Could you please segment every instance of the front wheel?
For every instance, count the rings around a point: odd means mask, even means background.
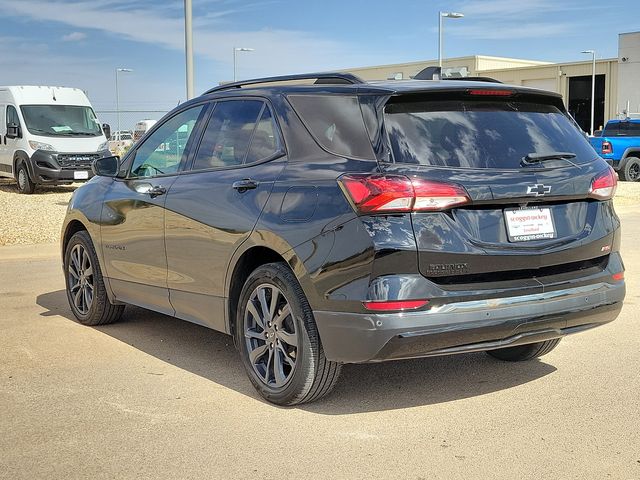
[[[32,194],[35,189],[35,185],[30,178],[25,162],[20,162],[17,172],[16,178],[18,191],[24,194]]]
[[[561,339],[557,338],[551,340],[530,344],[491,350],[485,352],[489,355],[495,358],[505,361],[525,361],[540,357],[548,353],[558,345]]]
[[[94,247],[88,232],[80,231],[73,235],[66,246],[64,258],[64,267],[66,283],[66,290],[69,304],[74,315],[81,324],[93,326],[107,324],[117,321],[122,314],[125,306],[111,304],[108,298],[103,278]]]
[[[257,268],[246,281],[241,294],[237,312],[235,335],[243,364],[252,384],[265,399],[276,404],[286,406],[314,401],[329,393],[337,382],[341,365],[325,358],[313,315],[307,300],[293,272],[283,263],[270,263]]]

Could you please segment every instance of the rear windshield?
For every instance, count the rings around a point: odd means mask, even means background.
[[[569,117],[552,105],[512,101],[438,100],[387,104],[385,108],[385,125],[388,133],[394,161],[400,163],[441,166],[481,168],[514,169],[520,168],[522,159],[529,153],[548,154],[554,152],[571,152],[577,155],[573,162],[585,162],[593,160],[597,155]]]
[[[633,122],[617,122],[607,124],[603,132],[602,136],[612,137],[613,136],[640,136],[640,122],[637,123]]]

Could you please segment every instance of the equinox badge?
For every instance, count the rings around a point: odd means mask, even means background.
[[[542,196],[551,192],[551,186],[546,186],[543,184],[535,184],[535,185],[527,187],[527,194],[531,194],[536,196]]]

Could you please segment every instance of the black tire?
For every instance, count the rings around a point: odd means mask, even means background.
[[[64,267],[67,297],[73,314],[81,324],[91,326],[103,325],[115,322],[121,317],[125,305],[114,305],[109,301],[100,267],[91,238],[87,231],[79,231],[71,237],[66,247],[64,257]],[[90,301],[84,292],[91,290]],[[82,282],[78,277],[79,270],[81,272]],[[80,257],[75,255],[80,252]]]
[[[640,180],[640,158],[631,156],[626,159],[623,169],[619,170],[620,179],[624,181],[635,182]]]
[[[250,380],[259,393],[267,400],[278,405],[287,406],[315,401],[329,393],[337,382],[341,368],[340,364],[327,360],[324,354],[311,308],[294,274],[285,263],[271,263],[259,267],[250,274],[242,289],[237,310],[235,337],[242,361]],[[261,290],[265,292],[271,291],[271,296],[265,298],[265,304],[272,314],[265,313],[261,302],[257,301]],[[276,363],[281,365],[280,374],[281,385],[277,385]],[[266,315],[261,321],[257,321],[256,313]],[[289,335],[290,340],[284,341],[283,335]],[[254,356],[254,362],[250,357],[249,348]],[[288,341],[297,343],[294,348]],[[280,318],[279,332],[277,323]],[[258,350],[264,352],[257,355]],[[290,366],[292,359],[295,364]],[[283,375],[287,376],[283,382]]]
[[[519,361],[525,361],[540,357],[552,351],[559,343],[561,339],[557,338],[551,340],[530,344],[491,350],[487,351],[486,353],[493,357],[501,360],[514,362]]]
[[[17,188],[20,193],[25,194],[32,194],[35,190],[35,185],[31,179],[26,165],[24,162],[19,162],[19,164],[16,172],[16,176]]]

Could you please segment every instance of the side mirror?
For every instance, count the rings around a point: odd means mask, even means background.
[[[99,176],[110,177],[115,177],[119,174],[120,158],[116,156],[103,157],[105,158],[96,159],[92,164],[92,169],[94,174]]]
[[[602,130],[595,130],[593,136],[596,137],[601,137],[602,135]]]
[[[9,123],[7,126],[7,130],[6,137],[9,138],[13,139],[18,138],[22,138],[21,129],[19,125],[15,123]]]
[[[106,138],[109,139],[111,136],[111,128],[109,124],[105,123],[103,123],[102,126],[103,133],[104,133]]]

